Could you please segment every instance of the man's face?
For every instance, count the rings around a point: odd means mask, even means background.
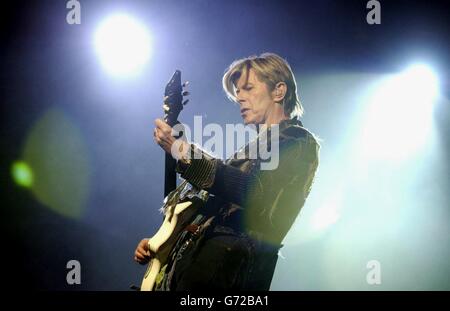
[[[243,119],[244,124],[254,124],[256,125],[265,123],[271,107],[273,107],[274,101],[271,93],[268,89],[266,83],[260,81],[252,68],[248,72],[248,78],[245,70],[236,84],[235,91],[236,97],[239,103],[241,115]]]

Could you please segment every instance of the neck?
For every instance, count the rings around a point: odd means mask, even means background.
[[[269,111],[268,111],[267,115],[265,119],[260,125],[260,130],[264,129],[271,126],[275,124],[279,124],[281,121],[289,119],[289,117],[285,115],[284,111],[283,106],[278,104],[279,103],[274,103],[274,108]]]

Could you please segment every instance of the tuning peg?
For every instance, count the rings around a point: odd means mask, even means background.
[[[164,96],[163,101],[165,103],[166,103],[169,97],[170,96]]]
[[[182,86],[183,87],[187,87],[189,85],[189,81],[187,81],[183,83]]]
[[[187,96],[191,94],[187,91],[183,91],[182,94],[183,96]]]
[[[167,104],[165,104],[162,106],[164,111],[167,112],[171,109],[170,108]]]
[[[187,100],[183,101],[182,105],[183,103],[183,106],[187,104],[189,101],[189,99],[185,99]]]

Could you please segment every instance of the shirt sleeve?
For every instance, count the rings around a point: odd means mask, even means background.
[[[255,169],[248,172],[244,172],[233,166],[225,164],[221,160],[213,158],[194,145],[192,147],[190,164],[186,165],[178,164],[177,169],[181,176],[196,186],[222,198],[243,208],[247,227],[259,232],[269,232],[277,241],[285,235],[294,221],[310,191],[318,165],[319,145],[311,134],[297,138],[290,137],[280,141],[279,150],[279,164],[274,170],[259,170],[260,165]]]

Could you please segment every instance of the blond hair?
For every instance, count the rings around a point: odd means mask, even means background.
[[[265,83],[268,87],[269,91],[273,91],[278,82],[285,82],[287,86],[287,91],[283,101],[284,109],[285,114],[291,118],[295,116],[299,117],[303,115],[304,110],[297,94],[297,87],[294,75],[289,64],[281,57],[273,53],[264,53],[259,56],[254,55],[249,57],[236,60],[229,66],[225,72],[222,80],[223,88],[228,98],[232,101],[237,102],[235,91],[236,83],[244,72],[248,78],[248,71],[252,68],[259,80]]]

